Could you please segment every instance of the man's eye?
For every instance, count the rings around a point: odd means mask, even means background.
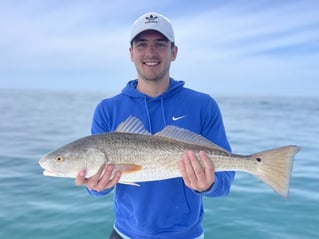
[[[157,43],[156,46],[158,48],[162,48],[166,47],[166,44],[162,43]]]
[[[146,43],[140,43],[136,45],[138,46],[137,47],[141,48],[145,48],[147,46]]]

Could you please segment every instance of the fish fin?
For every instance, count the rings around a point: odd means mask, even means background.
[[[115,167],[114,170],[119,170],[124,174],[137,172],[141,170],[142,166],[135,164],[115,164],[114,167]],[[122,181],[120,179],[119,183],[129,185],[136,186],[140,186],[140,185],[134,182]]]
[[[114,170],[116,171],[118,170],[125,174],[126,173],[132,173],[140,171],[142,168],[142,166],[141,165],[133,164],[114,164]]]
[[[141,185],[133,182],[121,181],[119,181],[119,183],[127,185],[135,186],[139,186]]]
[[[258,165],[257,167],[257,171],[254,175],[262,181],[271,187],[276,192],[283,197],[287,199],[289,194],[289,187],[292,169],[293,163],[293,159],[295,155],[300,149],[300,147],[292,145],[282,147],[260,152],[251,156],[256,159]]]
[[[133,116],[129,116],[125,121],[121,122],[117,128],[116,128],[115,132],[128,133],[133,133],[147,135],[151,135],[145,128],[142,122],[137,117]]]
[[[159,136],[167,138],[179,140],[187,143],[198,144],[198,145],[217,149],[228,153],[225,149],[215,144],[209,140],[202,136],[186,129],[175,126],[169,125],[159,132],[155,134],[155,136]]]

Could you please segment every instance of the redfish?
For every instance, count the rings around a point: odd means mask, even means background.
[[[276,192],[283,197],[288,198],[289,186],[294,156],[300,149],[298,146],[292,145],[272,149],[249,155],[240,155],[231,153],[216,145],[207,139],[188,130],[174,126],[167,126],[161,131],[154,135],[150,134],[139,119],[131,116],[119,125],[115,132],[106,133],[88,136],[82,138],[61,147],[43,156],[39,162],[44,171],[43,175],[50,176],[75,178],[79,171],[83,169],[87,170],[87,177],[93,176],[104,163],[110,163],[114,164],[116,170],[120,170],[123,172],[119,183],[136,184],[142,182],[168,179],[172,178],[181,177],[178,164],[185,152],[191,150],[197,152],[204,151],[213,162],[216,172],[221,171],[242,171],[250,174],[256,177],[268,185]]]

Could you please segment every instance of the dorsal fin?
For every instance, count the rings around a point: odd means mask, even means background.
[[[167,138],[174,139],[188,143],[197,144],[203,146],[212,147],[222,151],[227,152],[226,150],[219,146],[202,136],[186,129],[175,126],[170,125],[168,126],[167,126],[161,131],[155,134],[155,136],[159,136]]]
[[[115,132],[130,133],[142,134],[146,135],[150,135],[150,134],[145,128],[143,124],[138,118],[133,116],[129,116],[125,121],[121,122],[117,128],[116,128]]]

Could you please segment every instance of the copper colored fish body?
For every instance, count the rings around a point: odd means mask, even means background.
[[[242,155],[232,154],[199,135],[184,129],[173,126],[168,126],[158,133],[153,135],[146,131],[142,123],[136,117],[130,117],[120,125],[115,132],[88,136],[61,147],[42,157],[39,163],[44,170],[44,175],[48,176],[65,177],[70,177],[74,178],[80,170],[87,169],[87,177],[94,175],[103,163],[111,163],[115,165],[115,168],[122,171],[122,176],[119,182],[130,184],[142,182],[168,179],[181,176],[177,163],[181,160],[182,154],[189,150],[198,151],[203,150],[213,162],[216,171],[241,171],[246,172],[255,176],[271,187],[280,195],[287,198],[288,194],[294,155],[299,151],[299,147],[294,145],[286,146],[249,155]]]

